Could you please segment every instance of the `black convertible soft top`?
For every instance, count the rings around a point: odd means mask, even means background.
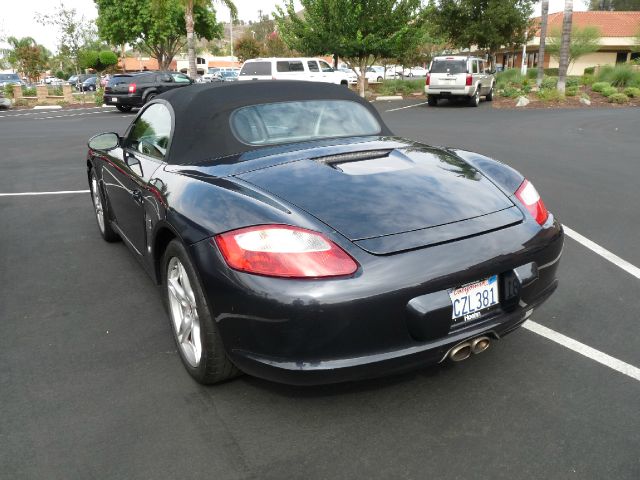
[[[252,105],[305,100],[347,100],[356,102],[366,107],[381,125],[381,135],[393,135],[370,103],[349,90],[343,85],[302,81],[241,81],[230,83],[198,84],[168,91],[154,99],[169,102],[173,110],[175,119],[175,128],[167,158],[169,164],[191,164],[242,153],[264,147],[242,143],[232,133],[230,121],[231,114],[240,107]]]

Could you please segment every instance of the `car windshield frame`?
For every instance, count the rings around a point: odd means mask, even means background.
[[[337,99],[313,99],[267,103],[243,106],[233,111],[229,118],[231,131],[238,141],[246,145],[257,146],[268,146],[295,143],[321,139],[381,135],[382,125],[364,106],[351,100]]]

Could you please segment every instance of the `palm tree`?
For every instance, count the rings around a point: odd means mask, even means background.
[[[181,0],[185,8],[185,22],[187,38],[188,62],[188,75],[195,80],[197,73],[195,43],[194,20],[194,6],[205,6],[212,1],[210,0]],[[231,11],[231,22],[237,17],[237,9],[232,0],[216,0],[226,6]]]
[[[572,22],[573,0],[565,0],[565,4],[563,22],[561,41],[559,64],[559,76],[557,85],[557,89],[561,94],[565,94],[566,79],[569,62],[570,45]]]
[[[545,48],[548,19],[549,0],[542,0],[541,13],[540,42],[538,57],[538,66],[536,83],[539,89],[543,81],[544,71]]]

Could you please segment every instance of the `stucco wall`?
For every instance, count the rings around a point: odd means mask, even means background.
[[[615,65],[616,59],[616,52],[595,52],[593,53],[587,54],[577,59],[568,71],[568,75],[582,75],[585,68],[600,65]],[[558,68],[559,64],[557,59],[552,57],[549,62],[549,68]]]

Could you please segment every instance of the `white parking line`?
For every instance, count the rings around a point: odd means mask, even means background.
[[[19,117],[37,115],[49,114],[51,111],[41,110],[43,111],[29,112],[23,113],[9,112],[8,114],[0,115],[0,118],[6,118]],[[63,110],[65,112],[72,112],[82,110],[94,110],[103,107],[91,107],[87,108],[79,108]]]
[[[9,193],[0,193],[0,197],[11,196],[28,196],[51,195],[67,194],[84,193],[89,193],[91,190],[75,190],[71,191],[60,191],[38,192],[31,192]]]
[[[523,328],[542,336],[559,344],[571,350],[636,380],[640,382],[640,369],[627,363],[613,357],[571,338],[546,327],[531,320],[527,320],[523,325]]]
[[[32,119],[34,120],[38,120],[49,119],[60,118],[73,117],[87,115],[98,114],[102,114],[105,112],[101,111],[95,111],[93,112],[89,112],[79,113],[60,115],[53,115],[42,117],[36,117]]]
[[[597,244],[565,225],[563,225],[565,234],[571,238],[604,258],[633,276],[640,279],[640,269]]]
[[[413,108],[418,106],[427,104],[429,102],[422,102],[420,103],[411,105],[387,110],[384,112],[391,112],[404,109]]]

